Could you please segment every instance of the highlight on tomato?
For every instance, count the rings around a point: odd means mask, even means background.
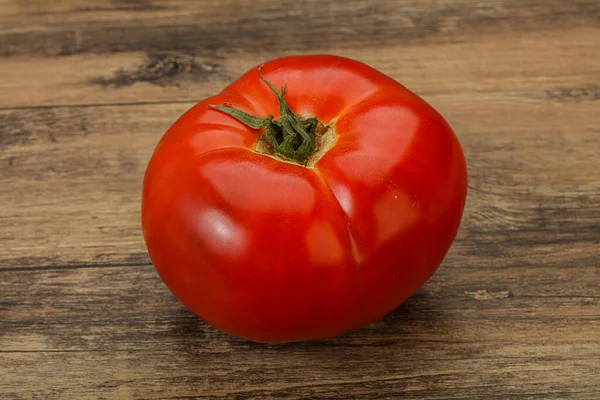
[[[142,203],[142,227],[149,254],[162,280],[181,302],[206,322],[226,333],[258,342],[275,343],[320,339],[339,335],[370,324],[396,308],[423,285],[439,267],[457,234],[467,194],[467,173],[464,155],[455,134],[443,117],[426,102],[393,79],[358,61],[331,55],[281,57],[253,68],[218,94],[199,102],[176,121],[158,143],[146,170]]]

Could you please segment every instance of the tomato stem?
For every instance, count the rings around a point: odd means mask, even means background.
[[[287,85],[282,87],[280,91],[263,76],[259,66],[258,71],[261,78],[269,87],[273,91],[279,102],[280,115],[279,119],[274,119],[274,115],[269,115],[264,118],[254,116],[238,109],[236,109],[227,104],[219,106],[213,105],[208,106],[225,113],[233,117],[244,124],[253,129],[264,129],[265,134],[274,151],[278,154],[288,159],[293,160],[301,164],[305,164],[309,158],[316,150],[316,131],[320,123],[316,118],[309,118],[304,120],[297,115],[291,110],[284,97],[287,90]]]

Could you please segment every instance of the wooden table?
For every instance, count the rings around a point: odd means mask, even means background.
[[[0,0],[0,399],[58,398],[63,399],[315,398],[344,399],[600,399],[600,2],[596,0],[452,0],[312,1],[225,0],[32,1]],[[332,53],[359,59],[399,80],[438,108],[456,130],[467,156],[470,177],[468,202],[459,236],[439,271],[417,294],[391,314],[371,326],[345,336],[317,342],[273,346],[254,344],[219,333],[188,312],[166,289],[151,266],[140,231],[140,192],[145,166],[157,141],[170,124],[198,100],[215,93],[248,69],[265,60],[290,53]]]

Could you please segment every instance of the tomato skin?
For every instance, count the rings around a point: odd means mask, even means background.
[[[182,116],[161,139],[147,168],[143,189],[142,226],[150,257],[163,281],[186,306],[214,327],[238,337],[270,343],[310,340],[334,336],[365,326],[393,310],[426,282],[439,266],[457,234],[467,193],[467,173],[463,152],[451,128],[430,105],[392,79],[359,62],[331,55],[283,57],[262,65],[263,76],[277,87],[287,84],[286,100],[294,113],[311,115],[334,128],[338,142],[310,169],[253,152],[260,132],[207,105],[231,103],[237,108],[256,116],[278,115],[278,101],[254,68],[217,95],[202,101]]]

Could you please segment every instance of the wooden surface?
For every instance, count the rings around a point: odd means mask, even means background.
[[[336,399],[600,399],[600,10],[598,0],[369,0],[311,1],[223,0],[36,1],[0,0],[0,399],[58,398],[63,399],[319,398]],[[253,344],[215,331],[184,309],[159,280],[146,253],[140,230],[140,192],[144,169],[154,146],[168,126],[197,100],[215,93],[254,64],[283,54],[330,53],[357,58],[401,81],[436,107],[454,127],[465,150],[469,169],[469,196],[459,236],[439,271],[417,294],[391,314],[371,326],[345,336],[319,342],[273,346]]]

